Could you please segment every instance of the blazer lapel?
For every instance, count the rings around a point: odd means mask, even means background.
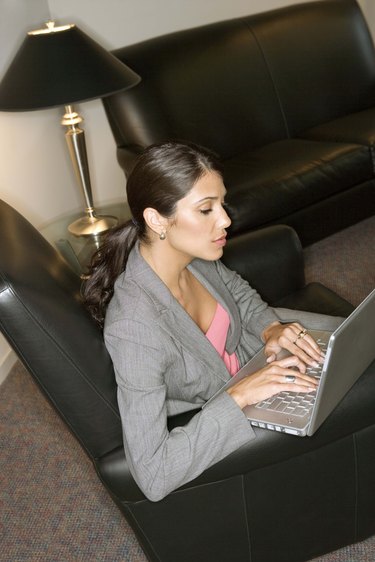
[[[188,267],[196,277],[207,289],[214,297],[228,312],[230,319],[230,327],[228,333],[226,344],[226,349],[229,354],[233,353],[239,342],[241,335],[241,320],[237,306],[232,296],[224,284],[219,277],[216,270],[211,262],[207,263],[201,260],[194,260]]]
[[[175,298],[166,286],[147,263],[140,254],[137,245],[129,256],[126,272],[150,297],[159,311],[159,326],[198,360],[204,364],[208,371],[224,382],[228,381],[229,374],[222,359],[201,330]],[[212,291],[216,299],[216,291]],[[200,274],[199,279],[202,283],[202,278]]]
[[[176,300],[176,305],[164,310],[160,317],[160,326],[163,330],[167,331],[172,338],[178,341],[183,348],[184,348],[198,360],[205,365],[206,369],[225,383],[229,377],[228,371],[220,356],[201,330]]]

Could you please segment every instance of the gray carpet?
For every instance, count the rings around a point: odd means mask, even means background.
[[[131,529],[100,483],[90,461],[36,387],[25,369],[18,362],[0,388],[0,562],[145,562],[145,558]],[[368,294],[375,285],[375,217],[305,249],[307,280],[321,281],[355,304]],[[373,562],[375,558],[375,537],[363,542],[316,559],[315,562]]]
[[[6,562],[115,562],[123,561],[142,562],[146,559],[126,521],[99,481],[90,461],[78,443],[42,395],[24,368],[18,362],[0,389],[0,560]]]
[[[375,216],[308,247],[304,250],[306,281],[320,281],[356,306],[368,295],[375,286]]]

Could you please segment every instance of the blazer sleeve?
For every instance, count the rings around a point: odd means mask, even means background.
[[[139,321],[124,319],[110,325],[105,332],[105,340],[114,365],[118,387],[118,402],[123,425],[124,445],[127,459],[134,478],[145,495],[152,501],[159,501],[170,492],[196,477],[206,469],[256,436],[241,410],[227,393],[223,392],[202,410],[193,417],[187,425],[168,431],[167,424],[167,389],[165,378],[166,370],[175,369],[174,376],[179,377],[179,369],[183,367],[168,336]]]

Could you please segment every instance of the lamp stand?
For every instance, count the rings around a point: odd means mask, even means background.
[[[71,105],[65,106],[65,113],[60,123],[68,128],[65,134],[70,156],[77,179],[82,191],[86,206],[85,211],[85,215],[76,220],[68,226],[69,232],[76,236],[91,236],[96,239],[101,234],[118,224],[118,219],[113,216],[104,216],[96,215],[93,202],[88,163],[85,139],[84,130],[77,126],[84,120],[78,113],[74,112]]]

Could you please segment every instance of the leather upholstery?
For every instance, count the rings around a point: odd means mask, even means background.
[[[375,533],[374,439],[375,435],[375,363],[371,366],[313,437],[303,439],[256,428],[257,438],[161,501],[154,504],[147,500],[134,482],[127,465],[121,440],[121,425],[116,402],[116,388],[112,367],[99,330],[92,322],[80,301],[79,279],[59,255],[26,220],[7,204],[0,202],[0,329],[59,414],[88,453],[104,485],[131,525],[149,559],[167,562],[206,562],[211,559],[220,562],[300,562]],[[228,242],[223,260],[259,287],[276,305],[288,301],[288,306],[341,315],[351,313],[351,305],[321,285],[304,283],[302,247],[296,233],[289,227],[280,225],[239,236]],[[170,426],[182,425],[196,412],[189,412],[169,420]]]
[[[228,190],[226,200],[230,210],[233,223],[230,231],[232,235],[246,231],[249,224],[258,227],[268,222],[289,222],[288,217],[302,210],[308,210],[326,199],[330,199],[355,186],[368,181],[374,186],[372,161],[368,148],[360,145],[329,142],[317,142],[301,139],[291,139],[267,145],[247,153],[241,154],[225,163],[225,179]],[[306,238],[307,228],[303,232]],[[248,174],[243,174],[246,169]]]
[[[266,225],[282,223],[292,226],[297,232],[304,246],[375,213],[375,185],[372,141],[375,131],[373,118],[375,91],[375,52],[367,25],[355,0],[325,0],[304,3],[264,13],[211,24],[158,37],[116,50],[114,54],[137,72],[143,80],[134,88],[103,100],[116,143],[119,162],[127,176],[139,151],[149,144],[172,138],[187,139],[211,148],[222,158],[233,224],[229,235],[234,236]]]
[[[80,279],[66,264],[62,258],[36,230],[32,225],[5,203],[0,201],[0,227],[2,239],[0,247],[0,325],[4,335],[75,435],[91,456],[98,457],[123,444],[116,395],[116,386],[111,363],[100,332],[85,310],[80,299]]]
[[[307,3],[288,7],[277,12],[277,25],[275,25],[275,11],[244,18],[252,29],[260,45],[276,87],[291,137],[297,136],[302,131],[345,115],[374,107],[375,81],[374,48],[369,29],[356,0],[329,0]]]

